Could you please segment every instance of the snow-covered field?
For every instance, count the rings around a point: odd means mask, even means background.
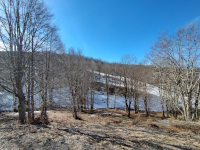
[[[96,90],[94,97],[94,108],[107,108],[106,97],[107,99],[106,93],[102,92],[97,92]],[[152,111],[158,112],[162,111],[161,106],[159,99],[159,97],[155,95],[150,95],[150,97],[148,101],[149,105],[149,110]],[[116,96],[116,99],[115,108],[125,108],[125,100],[123,96]],[[109,95],[109,108],[114,108],[114,106],[115,96],[113,95]],[[144,101],[141,97],[139,100],[139,106],[140,110],[144,110],[145,109],[144,106]],[[134,102],[132,102],[131,108],[134,108]]]
[[[147,84],[148,98],[148,103],[150,112],[151,111],[159,112],[162,111],[161,104],[159,99],[160,97],[158,88],[154,86]],[[94,108],[107,108],[106,99],[106,93],[104,92],[97,92],[96,90],[94,97],[95,101]],[[123,96],[117,96],[116,99],[115,107],[118,108],[125,108],[125,100]],[[94,72],[98,77],[100,73],[100,79],[99,77],[98,81],[105,84],[106,82],[104,76],[106,75],[105,73],[101,73],[94,71]],[[114,108],[115,95],[109,95],[109,108]],[[109,79],[109,84],[111,85],[115,85],[114,81],[111,79],[115,78],[120,79],[120,76],[118,76],[108,75]],[[143,98],[139,98],[139,106],[140,110],[144,110],[144,102]],[[123,83],[121,82],[121,85],[119,81],[117,81],[117,86],[123,87]],[[134,102],[132,102],[132,106],[130,107],[134,108]],[[123,82],[124,78],[122,76],[121,79]],[[129,78],[128,80],[130,80]]]
[[[161,104],[159,98],[159,93],[158,88],[151,85],[147,85],[148,94],[148,98],[149,110],[151,111],[160,112],[161,110]],[[70,106],[70,100],[68,88],[61,88],[63,89],[55,90],[53,92],[53,105],[59,107],[66,107]],[[0,101],[0,110],[12,110],[13,108],[13,97],[7,93],[0,93],[1,94]],[[106,99],[106,93],[103,91],[97,92],[99,91],[95,91],[94,98],[94,108],[107,108]],[[116,98],[116,102],[115,100],[115,96],[113,95],[109,95],[109,108],[114,108],[114,101],[115,103],[115,108],[125,108],[125,100],[123,96],[117,95]],[[40,98],[39,94],[34,96],[35,100],[35,108],[39,108],[40,102]],[[144,100],[141,98],[139,98],[139,106],[140,110],[144,110]],[[105,74],[100,72],[100,79],[97,80],[102,83],[105,83],[105,77],[104,79]],[[109,77],[114,78],[120,78],[119,76],[115,76],[109,75]],[[109,83],[114,85],[114,80],[113,82],[110,78]],[[123,84],[118,82],[117,85],[118,86],[123,86]],[[132,102],[131,107],[134,108],[134,102]],[[94,72],[98,75],[99,74],[98,72]]]

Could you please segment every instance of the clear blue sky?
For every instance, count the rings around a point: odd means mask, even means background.
[[[45,0],[46,4],[51,8],[51,12],[55,15],[55,20],[60,28],[60,32],[61,38],[67,49],[71,47],[82,49],[83,55],[95,58],[99,58],[106,61],[113,62],[120,62],[122,54],[134,54],[138,59],[139,62],[144,59],[144,52],[149,51],[151,46],[156,40],[159,31],[167,31],[170,33],[174,33],[179,28],[196,19],[200,16],[200,0]]]

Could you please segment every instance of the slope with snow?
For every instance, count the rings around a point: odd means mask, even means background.
[[[67,88],[64,88],[60,89],[54,89],[53,94],[53,105],[59,107],[69,107],[70,105],[70,98],[69,89]],[[159,93],[158,88],[148,84],[147,86],[148,96],[148,100],[149,110],[152,111],[158,112],[162,111],[161,108],[161,104],[159,100]],[[107,97],[105,92],[103,91],[97,92],[99,91],[95,91],[94,100],[94,108],[107,108],[106,97]],[[116,102],[115,100],[115,96],[110,94],[109,95],[109,108],[114,108],[114,101],[115,103],[115,108],[120,108],[124,109],[125,107],[125,100],[123,96],[119,95],[116,96]],[[4,103],[4,107],[0,108],[2,110],[12,110],[13,104],[13,100],[12,96],[7,93],[6,92],[6,96],[4,93],[4,98],[2,99]],[[37,93],[37,95],[35,95],[35,108],[39,108],[41,101],[40,102],[40,97]],[[139,98],[139,106],[140,110],[144,110],[144,100],[141,98]],[[100,73],[100,80],[97,80],[101,82],[101,83],[105,83],[105,77],[104,79],[105,74],[104,73]],[[110,77],[109,84],[115,85],[111,78],[119,78],[121,77],[117,76],[107,75]],[[122,87],[123,85],[118,82],[117,85]],[[131,108],[134,108],[134,102],[132,102]],[[97,74],[99,74],[99,72],[94,72]],[[123,79],[123,78],[120,79],[124,80]]]

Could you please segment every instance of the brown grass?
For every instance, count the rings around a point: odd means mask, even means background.
[[[198,143],[199,139],[197,134],[200,134],[200,124],[197,122],[187,122],[176,120],[173,118],[168,118],[169,122],[164,122],[161,118],[163,113],[157,113],[151,112],[149,117],[145,117],[145,112],[140,112],[136,114],[131,110],[131,117],[128,119],[127,114],[124,110],[106,109],[97,109],[92,112],[88,110],[84,112],[78,112],[78,117],[82,118],[82,120],[76,120],[74,119],[70,110],[58,110],[48,111],[47,113],[50,124],[46,128],[42,126],[26,125],[27,130],[28,134],[23,134],[21,139],[21,143],[24,144],[24,139],[28,140],[31,135],[35,139],[40,139],[45,145],[45,140],[50,137],[52,141],[55,141],[51,143],[58,143],[64,138],[73,150],[78,148],[73,145],[77,145],[83,149],[127,149],[132,148],[136,145],[141,149],[191,149],[198,149],[200,143]],[[5,138],[9,132],[10,133],[10,126],[8,129],[6,123],[4,126],[5,118],[0,125],[1,128],[8,131],[7,133],[2,132]],[[14,137],[20,133],[24,133],[24,130],[19,130],[20,128],[15,125],[14,126],[15,129],[17,127],[18,130],[11,130],[13,132],[17,132],[15,136],[11,135]],[[101,113],[105,113],[110,111],[111,115],[101,115]],[[118,116],[113,116],[112,113],[123,114]],[[98,147],[87,147],[91,145]],[[31,144],[33,140],[29,140]],[[37,142],[34,146],[38,146]],[[189,139],[187,135],[191,136]],[[190,132],[189,134],[186,132]]]
[[[83,119],[81,120],[76,120],[72,117],[72,113],[68,110],[58,111],[52,111],[48,112],[48,117],[50,124],[54,125],[55,124],[67,125],[76,126],[81,126],[85,123],[88,122],[98,124],[110,125],[113,124],[119,125],[119,124],[123,126],[123,124],[130,125],[138,125],[149,126],[153,128],[157,128],[164,129],[170,132],[176,133],[183,132],[191,132],[196,134],[200,134],[200,126],[199,122],[194,123],[192,122],[188,122],[177,120],[173,118],[168,118],[169,122],[170,123],[161,123],[157,121],[162,119],[162,113],[156,112],[154,112],[150,113],[149,117],[145,117],[145,112],[140,112],[137,114],[134,113],[134,111],[131,111],[131,117],[129,118],[128,119],[127,114],[124,110],[108,109],[97,109],[92,111],[86,110],[83,112],[78,112],[78,116]],[[98,115],[104,112],[108,112],[114,114],[112,113],[122,114],[122,116],[116,117],[111,116],[113,115],[108,116],[104,116]],[[96,115],[94,116],[96,117],[91,117],[92,114]]]
[[[178,121],[173,124],[171,125],[175,128],[177,128],[177,130],[185,132],[192,132],[196,134],[200,134],[200,124],[193,122]]]
[[[182,131],[182,130],[175,127],[169,127],[171,128],[167,128],[167,132],[168,131],[172,133],[178,133]]]
[[[142,119],[140,114],[136,115],[138,116],[135,116],[134,120],[132,121],[132,125],[135,125],[139,123],[139,121],[140,123]]]
[[[150,123],[152,124],[148,124],[153,128],[158,128],[160,127],[156,124]]]
[[[122,120],[114,120],[113,123],[117,124],[122,123]]]

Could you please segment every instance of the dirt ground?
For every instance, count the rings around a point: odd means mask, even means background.
[[[54,149],[52,150],[61,149],[63,150],[68,149],[74,149],[78,150],[87,149],[111,149],[115,150],[122,149],[200,149],[200,122],[186,122],[178,120],[174,120],[173,118],[161,119],[161,113],[153,113],[147,118],[143,112],[136,114],[132,111],[131,114],[131,118],[127,118],[126,114],[123,110],[105,109],[98,109],[93,111],[93,113],[87,112],[78,112],[79,120],[74,120],[70,111],[68,110],[56,110],[48,111],[48,115],[50,123],[49,125],[44,125],[40,124],[34,125],[28,124],[20,125],[17,120],[17,116],[10,112],[0,114],[0,149],[12,149],[14,150],[25,149],[29,150],[34,149]]]

